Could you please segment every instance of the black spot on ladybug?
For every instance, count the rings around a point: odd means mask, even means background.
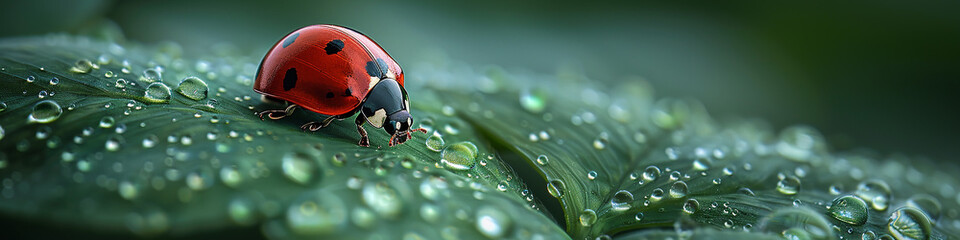
[[[326,94],[326,98],[332,98],[334,97],[334,93],[333,92],[329,92]]]
[[[291,35],[284,40],[282,44],[282,47],[285,48],[292,44],[298,37],[300,33],[299,32],[297,33],[293,33],[295,34]]]
[[[383,59],[377,58],[376,62],[372,61],[368,61],[366,64],[365,69],[370,76],[372,77],[385,78],[386,76],[386,72],[388,69],[388,67],[386,63]]]
[[[352,92],[349,88],[345,90],[345,95],[343,96],[351,96]]]
[[[324,49],[328,55],[336,54],[342,50],[344,46],[344,42],[341,40],[337,39],[331,41],[327,43],[325,48]]]
[[[283,82],[283,88],[286,92],[287,91],[295,87],[297,80],[298,80],[296,70],[295,68],[291,68],[289,69],[288,69],[284,77]]]

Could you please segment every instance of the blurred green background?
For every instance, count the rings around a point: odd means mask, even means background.
[[[778,128],[794,124],[808,124],[819,128],[839,151],[860,147],[932,157],[941,161],[955,161],[960,143],[960,109],[960,15],[960,1],[667,1],[663,2],[537,1],[481,1],[471,2],[431,0],[405,1],[68,1],[40,0],[6,3],[0,10],[0,38],[54,32],[90,33],[115,37],[119,29],[126,41],[151,44],[169,40],[180,43],[189,55],[228,43],[243,52],[260,55],[286,33],[308,24],[329,23],[353,27],[372,37],[405,66],[439,56],[478,67],[498,65],[510,71],[549,74],[574,71],[598,82],[632,81],[640,77],[650,82],[659,97],[691,97],[701,100],[714,115],[764,118]],[[417,72],[407,72],[408,79],[417,79]]]

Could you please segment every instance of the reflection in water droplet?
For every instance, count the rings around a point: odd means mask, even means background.
[[[475,162],[478,155],[478,148],[471,142],[461,142],[450,145],[441,152],[441,164],[450,169],[459,170],[467,170],[472,168],[475,166]]]
[[[590,171],[587,173],[587,177],[589,180],[593,180],[597,178],[598,174],[596,171]]]
[[[688,214],[694,214],[699,208],[699,204],[698,200],[691,198],[687,200],[683,204],[682,208],[683,212],[687,213]]]
[[[655,180],[660,176],[661,172],[661,171],[658,167],[654,166],[648,166],[644,171],[642,174],[643,179],[647,181],[651,181]]]
[[[618,211],[623,211],[628,210],[632,207],[630,203],[634,200],[633,194],[628,191],[624,190],[618,190],[614,195],[610,201],[613,210]]]
[[[542,166],[545,165],[547,165],[549,162],[549,158],[545,155],[539,155],[536,160],[537,163]]]
[[[37,123],[48,123],[57,120],[62,113],[62,109],[58,103],[52,100],[43,100],[34,105],[32,110],[28,117],[28,122]]]
[[[847,195],[834,199],[828,211],[830,216],[840,221],[854,225],[862,225],[867,221],[868,215],[866,203],[861,199],[855,196]]]
[[[885,182],[878,179],[868,180],[860,183],[855,193],[855,194],[869,204],[874,210],[883,211],[887,209],[891,200],[892,202],[892,194],[889,185]]]
[[[669,191],[670,196],[673,198],[677,198],[677,199],[685,197],[687,193],[688,189],[688,188],[687,184],[683,181],[676,181],[671,187]]]
[[[208,89],[208,85],[204,81],[199,78],[195,77],[189,77],[182,79],[177,88],[177,92],[193,100],[201,100],[207,98]]]
[[[442,137],[439,132],[433,132],[433,134],[426,139],[425,144],[427,148],[435,152],[440,152],[443,148],[445,143],[443,138]]]
[[[146,102],[159,103],[165,103],[170,101],[171,97],[171,89],[165,84],[161,82],[155,82],[148,85],[145,91],[144,96]]]
[[[800,189],[801,184],[799,179],[793,176],[790,176],[778,181],[776,189],[781,193],[787,195],[792,195],[796,194]]]
[[[584,209],[579,216],[579,221],[582,226],[586,227],[590,226],[595,223],[597,219],[597,215],[595,211],[591,209]]]
[[[558,179],[553,179],[548,182],[547,189],[549,194],[555,198],[562,198],[564,194],[565,188],[564,182],[562,180]]]
[[[928,239],[930,238],[932,229],[931,220],[921,211],[911,207],[902,207],[893,213],[888,220],[888,232],[895,238],[899,240],[915,240]]]

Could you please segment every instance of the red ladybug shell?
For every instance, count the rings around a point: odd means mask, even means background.
[[[268,96],[285,100],[311,111],[326,115],[341,115],[351,113],[358,109],[366,95],[380,79],[393,78],[403,87],[403,73],[399,65],[376,43],[364,35],[351,29],[333,25],[314,25],[299,29],[289,34],[271,48],[262,61],[257,74],[254,90]]]

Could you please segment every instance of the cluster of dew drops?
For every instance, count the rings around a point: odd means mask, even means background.
[[[126,106],[124,117],[155,104],[169,104],[175,92],[193,101],[204,101],[211,92],[205,79],[215,79],[235,76],[236,84],[247,87],[251,86],[254,67],[251,63],[215,64],[202,60],[194,62],[192,69],[188,61],[174,56],[179,55],[180,47],[174,43],[168,45],[137,74],[133,69],[138,68],[128,60],[116,59],[127,51],[116,43],[109,46],[109,51],[94,59],[81,58],[63,72],[92,75],[105,88],[123,92],[132,92],[133,86],[144,85],[141,101],[131,100],[122,105],[111,102],[96,106],[71,103],[65,107],[54,96],[56,90],[44,90],[37,93],[38,102],[33,105],[26,122],[41,124],[36,134],[36,140],[46,140],[50,149],[62,145],[60,138],[51,135],[52,129],[45,124],[55,122],[63,115],[78,108],[93,107],[108,109]],[[358,227],[372,228],[377,216],[390,217],[398,214],[404,206],[394,190],[385,183],[364,183],[360,177],[351,177],[347,182],[348,188],[361,191],[365,205],[347,212],[343,201],[334,194],[323,194],[313,198],[301,199],[290,205],[285,214],[289,230],[299,234],[329,233],[333,228],[348,220]],[[177,196],[180,201],[189,202],[197,192],[212,187],[217,174],[225,186],[236,188],[244,182],[244,178],[260,178],[269,176],[269,171],[260,163],[253,169],[243,169],[237,166],[222,166],[215,157],[209,161],[221,170],[217,172],[206,168],[184,174],[178,169],[171,167],[144,182],[114,179],[102,175],[95,178],[97,185],[118,193],[121,198],[133,201],[142,197],[146,188],[161,190],[180,180],[184,181],[185,187],[178,189]],[[224,134],[212,131],[199,139],[189,135],[160,137],[151,133],[139,140],[123,138],[129,127],[117,119],[122,116],[103,116],[95,126],[85,127],[71,142],[82,145],[97,132],[105,131],[113,135],[103,142],[103,149],[108,152],[116,152],[133,143],[144,149],[155,148],[162,144],[190,146],[197,140],[214,140],[217,153],[229,153],[237,147],[219,140],[223,137],[251,143],[256,136],[270,135],[270,132],[259,130],[249,133],[234,131]],[[468,141],[449,144],[444,143],[439,131],[455,135],[460,131],[449,123],[427,138],[427,148],[441,153],[436,167],[457,171],[468,170],[477,165],[485,166],[492,155],[480,159],[476,145]],[[485,236],[498,239],[509,233],[514,224],[512,218],[498,207],[484,206],[471,213],[459,209],[454,215],[458,219],[475,223],[475,230]],[[231,221],[240,225],[252,225],[259,216],[275,216],[280,214],[279,203],[267,201],[259,204],[250,198],[239,197],[229,201],[227,211]],[[282,156],[281,170],[284,177],[295,183],[308,184],[315,180],[318,169],[313,155],[297,153]],[[158,209],[148,209],[127,216],[127,227],[136,234],[155,234],[168,230],[170,223],[168,214]],[[71,176],[74,181],[82,183],[88,179],[84,174],[93,171],[94,159],[84,158],[67,149],[60,154],[63,163],[75,167],[77,171]],[[435,177],[427,177],[420,171],[414,171],[415,178],[426,178],[419,187],[423,197],[439,201],[442,196],[450,195],[446,182]],[[436,204],[424,203],[419,210],[421,217],[428,221],[437,221],[443,209]],[[197,75],[185,76],[173,88],[164,79],[168,67],[175,72],[195,71]],[[185,161],[190,158],[189,153],[169,148],[163,164],[171,166],[177,161]],[[23,179],[21,174],[14,172],[13,177],[4,179],[4,190],[0,191],[5,198],[14,198],[14,181]],[[473,196],[479,200],[484,197],[480,183],[456,180],[455,187],[467,185],[474,190]],[[336,167],[347,163],[347,154],[342,152],[332,155],[330,160]],[[459,230],[449,226],[441,231],[444,237],[455,239]],[[229,124],[229,120],[209,113],[210,124]],[[56,76],[43,82],[51,86],[43,89],[54,89],[63,82]],[[25,139],[18,143],[18,150],[24,152],[30,149],[31,139]],[[41,81],[36,75],[25,76],[26,84],[36,84]],[[161,168],[148,161],[143,167],[148,173]],[[524,229],[514,229],[515,234],[522,236],[538,236]],[[251,96],[237,96],[232,99],[240,103],[252,100]],[[265,152],[263,146],[245,149],[247,153]],[[406,168],[414,168],[413,160],[405,159],[400,164]],[[110,167],[120,173],[125,167],[118,161]],[[420,126],[433,130],[432,120],[426,119]],[[210,99],[201,106],[216,108],[216,100]],[[214,93],[219,98],[228,91],[221,86]],[[0,160],[0,169],[7,167],[7,160],[4,155]],[[523,194],[530,203],[533,195],[524,189]],[[202,118],[209,114],[199,111],[192,117]],[[0,101],[0,111],[6,110],[7,105]],[[147,128],[147,122],[139,122],[138,127]],[[5,134],[0,126],[0,141]],[[452,110],[444,108],[444,113],[449,115]],[[171,118],[169,122],[176,122],[178,118]],[[235,68],[243,68],[239,74]],[[41,67],[40,72],[49,70]]]

